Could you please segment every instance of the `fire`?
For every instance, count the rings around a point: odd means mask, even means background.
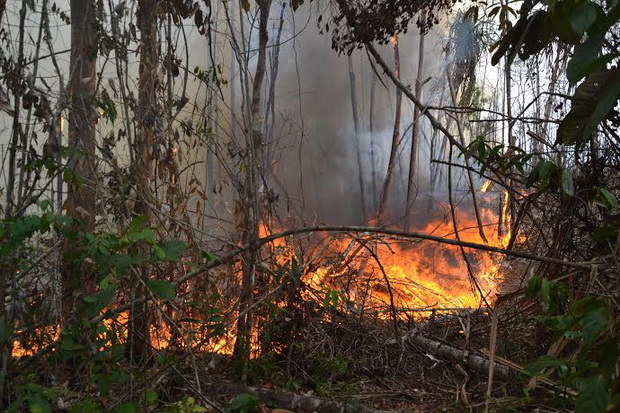
[[[493,186],[493,182],[490,180],[488,180],[481,186],[480,191],[484,193],[488,192]]]
[[[311,275],[310,284],[314,286],[329,284],[342,287],[348,286],[349,295],[348,300],[355,306],[365,306],[358,311],[381,312],[393,306],[404,314],[411,310],[418,310],[428,308],[477,308],[483,303],[483,298],[472,288],[466,263],[459,248],[428,242],[374,242],[362,241],[365,249],[370,249],[374,251],[361,251],[358,256],[351,259],[347,269],[349,277],[344,276],[344,272],[332,273],[326,268],[320,268]],[[486,298],[496,290],[496,275],[500,264],[487,254],[470,251],[465,251],[472,265],[474,274]],[[460,224],[459,236],[461,240],[482,243],[474,220],[463,220]],[[452,223],[432,223],[423,228],[423,232],[454,238]],[[499,245],[501,241],[497,238],[489,240],[492,244]],[[342,249],[343,245],[336,247]]]
[[[327,237],[328,247],[321,247],[321,253],[316,255],[336,257],[330,261],[325,259],[305,274],[304,281],[311,291],[315,291],[315,299],[324,294],[336,290],[343,293],[348,308],[361,313],[375,314],[382,318],[390,317],[389,309],[393,308],[401,314],[419,313],[422,309],[479,308],[485,301],[490,302],[497,289],[500,261],[498,257],[479,251],[465,250],[470,270],[459,247],[424,241],[406,242],[367,235],[353,240],[349,237],[334,239]],[[475,218],[461,216],[458,223],[459,240],[483,244]],[[440,220],[415,229],[425,233],[456,239],[452,222]],[[506,244],[505,236],[487,229],[487,244],[502,247]],[[487,208],[482,211],[482,219],[489,228],[498,221],[498,217]],[[288,249],[290,255],[294,247],[283,245],[280,239],[277,247]],[[263,225],[261,235],[269,235],[269,231]],[[473,288],[473,276],[478,287]],[[286,260],[287,254],[281,259]]]
[[[313,300],[321,305],[334,305],[357,314],[386,320],[395,314],[401,318],[419,318],[427,314],[426,310],[441,311],[479,307],[493,301],[500,275],[501,257],[490,253],[427,241],[407,241],[370,234],[315,234],[313,239],[305,238],[302,244],[286,238],[279,238],[269,243],[260,255],[272,264],[259,263],[275,273],[295,262],[301,269],[301,281],[305,287],[302,296],[307,300]],[[179,313],[178,306],[164,307],[154,305],[151,309],[151,325],[150,341],[154,350],[165,350],[172,346],[198,352],[231,354],[235,340],[234,309],[224,310],[231,316],[217,325],[203,320],[205,314]],[[483,206],[481,213],[488,245],[505,247],[510,239],[510,233],[502,233],[496,224],[501,218],[489,208]],[[112,343],[111,339],[126,343],[129,313],[122,312],[104,322],[105,328],[99,337],[106,343]],[[474,217],[459,211],[457,215],[458,240],[484,244]],[[454,224],[445,217],[410,229],[456,240]],[[29,356],[39,349],[35,344],[25,345],[16,339],[13,349],[13,357]],[[45,345],[59,338],[59,326],[48,326],[36,334],[46,338]],[[502,221],[510,229],[509,198],[505,192],[500,209]],[[259,231],[260,238],[274,233],[273,225],[261,224]],[[259,336],[255,328],[252,338],[254,351],[258,351]],[[489,202],[491,196],[482,197],[481,202]],[[230,270],[240,276],[236,266]],[[179,290],[179,297],[184,298],[184,292]],[[330,302],[326,297],[338,298]],[[284,305],[275,300],[274,305]]]

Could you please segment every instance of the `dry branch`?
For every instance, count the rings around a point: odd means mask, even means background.
[[[366,47],[369,53],[374,57],[377,62],[399,90],[401,90],[420,111],[430,122],[434,129],[440,130],[444,134],[451,144],[458,148],[465,156],[471,156],[479,162],[483,164],[488,169],[494,172],[499,176],[503,176],[502,172],[498,172],[496,168],[480,159],[473,154],[469,155],[467,149],[446,129],[429,110],[430,108],[423,104],[412,92],[410,88],[400,81],[371,43],[367,43]]]

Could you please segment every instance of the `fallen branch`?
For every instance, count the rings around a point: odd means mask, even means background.
[[[505,366],[498,363],[493,363],[493,369],[490,368],[491,364],[487,358],[469,353],[465,351],[425,337],[418,334],[417,330],[413,330],[399,339],[403,341],[408,341],[433,354],[430,355],[446,360],[450,360],[459,363],[464,363],[470,368],[488,376],[489,371],[493,370],[496,376],[505,379],[510,378],[512,374],[511,370]],[[387,344],[395,344],[397,340],[390,340]]]

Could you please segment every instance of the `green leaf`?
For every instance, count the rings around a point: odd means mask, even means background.
[[[548,12],[539,9],[530,19],[526,28],[526,32],[523,38],[523,43],[522,50],[519,54],[519,57],[523,60],[529,59],[527,58],[538,53],[548,45],[551,39],[551,32]]]
[[[604,84],[597,100],[598,103],[591,114],[589,122],[585,125],[584,136],[587,139],[595,132],[600,122],[604,120],[610,112],[617,105],[620,94],[620,70],[609,71],[611,76],[618,76],[614,79]]]
[[[546,279],[542,279],[541,285],[540,288],[540,294],[542,302],[546,303],[547,305],[550,301],[550,297],[551,289],[552,284],[547,281]]]
[[[562,190],[565,194],[570,196],[574,196],[574,186],[572,174],[565,170],[562,171],[561,180],[561,186]]]
[[[110,284],[102,282],[102,286],[98,292],[91,296],[95,300],[85,300],[88,304],[87,308],[87,312],[90,318],[98,314],[104,309],[109,306],[114,297],[116,292],[116,288],[114,284]]]
[[[60,347],[62,351],[69,353],[77,353],[82,351],[86,348],[84,346],[78,343],[72,338],[69,336],[65,336],[61,341]]]
[[[542,282],[543,279],[541,277],[533,276],[529,281],[525,291],[526,295],[526,297],[531,299],[536,297],[537,296],[541,286]]]
[[[586,306],[584,315],[580,322],[585,347],[586,346],[590,346],[598,338],[601,333],[607,329],[608,323],[608,310],[604,301],[600,300],[596,300]]]
[[[259,399],[256,394],[250,392],[246,392],[238,395],[233,398],[230,404],[230,408],[232,412],[241,413],[253,413],[259,411]]]
[[[600,367],[607,378],[611,378],[615,372],[616,364],[619,360],[620,356],[620,349],[618,345],[618,337],[616,336],[608,339],[593,349],[591,355],[592,359],[597,361]]]
[[[116,413],[135,413],[139,412],[139,410],[138,406],[134,403],[126,403],[117,407],[114,411]]]
[[[144,223],[146,219],[147,218],[143,215],[139,215],[132,219],[132,220],[129,225],[128,232],[136,232],[143,228]]]
[[[602,243],[606,241],[611,237],[618,233],[619,227],[617,223],[615,224],[602,226],[595,229],[592,234],[594,241],[598,243]]]
[[[555,164],[553,162],[549,161],[543,161],[539,163],[539,178],[540,182],[544,184],[545,183],[549,180],[552,174],[557,168]]]
[[[150,405],[154,404],[158,397],[157,393],[155,391],[151,390],[147,390],[144,395],[145,404]]]
[[[164,250],[158,245],[153,245],[154,257],[153,259],[156,260],[162,260],[164,259],[166,255]]]
[[[606,380],[601,376],[596,376],[594,377],[580,377],[574,380],[574,384],[578,391],[577,402],[576,400],[575,411],[577,413],[604,413],[610,400]]]
[[[51,413],[52,409],[49,403],[46,399],[39,395],[33,395],[28,397],[28,405],[30,413]]]
[[[542,355],[535,361],[525,366],[523,372],[528,375],[534,376],[540,373],[547,368],[554,367],[558,368],[565,365],[564,361],[554,356],[548,355]]]
[[[613,211],[615,211],[618,207],[618,201],[614,194],[604,188],[599,188],[598,191],[600,195],[600,196],[607,208]]]
[[[77,403],[71,408],[70,413],[95,413],[102,412],[99,403],[95,402],[89,398],[85,398]]]
[[[13,334],[13,328],[11,324],[12,323],[7,323],[6,319],[6,315],[2,315],[1,317],[0,315],[0,343],[4,343],[8,342],[11,338]]]
[[[147,285],[150,291],[158,298],[165,300],[171,300],[176,298],[176,291],[174,286],[170,283],[166,281],[162,280],[148,280]]]
[[[526,187],[529,188],[531,187],[538,181],[539,177],[539,171],[538,164],[531,172],[529,176],[527,177],[526,182]]]
[[[184,252],[188,245],[184,242],[175,240],[171,240],[160,245],[160,247],[164,254],[160,259],[168,261],[178,261],[180,255]]]
[[[94,380],[101,395],[105,397],[109,396],[110,390],[113,382],[112,375],[108,374],[98,374],[94,376]]]
[[[75,185],[77,188],[81,188],[82,182],[78,175],[72,170],[70,169],[65,169],[63,173],[63,181],[66,183]]]
[[[597,18],[599,11],[599,7],[595,4],[589,1],[583,4],[575,9],[572,14],[570,18],[570,22],[571,26],[577,35],[581,36],[585,34],[588,29],[593,25]]]
[[[587,117],[580,116],[570,112],[560,123],[557,132],[557,141],[565,145],[573,145],[584,140],[584,135],[585,125],[587,121]]]
[[[614,54],[609,54],[599,57],[599,54],[604,41],[604,34],[599,35],[593,35],[588,37],[585,42],[577,44],[574,49],[573,55],[567,64],[566,73],[567,78],[571,84],[575,84],[584,77],[595,71],[605,67],[605,64],[614,59]]]
[[[216,256],[215,255],[203,250],[202,252],[202,256],[205,260],[207,264],[215,261],[216,262],[217,262],[219,258]]]
[[[582,36],[579,35],[568,21],[572,15],[573,9],[574,6],[566,4],[569,2],[560,1],[556,2],[551,15],[551,27],[552,31],[562,42],[570,44],[575,44],[580,42]]]
[[[47,211],[51,208],[51,204],[49,200],[44,200],[39,202],[39,206],[43,211]]]
[[[129,232],[127,235],[127,239],[132,242],[135,242],[143,240],[148,241],[153,241],[154,239],[154,231],[150,229],[146,229],[135,232]]]

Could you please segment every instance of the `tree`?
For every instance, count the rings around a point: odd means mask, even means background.
[[[266,57],[268,38],[268,32],[267,27],[272,0],[257,0],[259,17],[258,22],[259,26],[258,30],[259,42],[257,63],[250,96],[246,96],[246,110],[249,114],[246,129],[246,148],[247,154],[244,164],[244,175],[243,192],[240,193],[243,225],[243,243],[253,245],[258,238],[258,232],[262,214],[262,210],[259,199],[259,188],[265,181],[262,168],[264,155],[263,146],[263,138],[260,115],[261,101],[261,92],[266,70]],[[234,353],[242,366],[240,371],[242,380],[246,379],[251,346],[251,337],[253,326],[252,305],[254,298],[254,290],[256,279],[256,265],[258,250],[253,248],[243,255],[242,283],[240,296],[239,315],[237,326],[237,334]],[[246,92],[250,89],[246,71]]]
[[[97,52],[96,29],[96,4],[94,0],[71,0],[71,44],[69,92],[70,108],[68,145],[70,154],[65,176],[68,183],[68,191],[65,206],[68,214],[76,219],[77,224],[75,228],[78,231],[91,232],[95,229],[97,165],[95,156],[96,144],[96,129],[97,115],[95,109],[95,98],[97,75],[96,68]],[[96,289],[96,281],[92,272],[74,266],[74,260],[80,252],[80,248],[76,248],[68,241],[65,246],[66,263],[63,278],[63,316],[68,317],[76,304],[73,296],[78,293],[88,294]]]

